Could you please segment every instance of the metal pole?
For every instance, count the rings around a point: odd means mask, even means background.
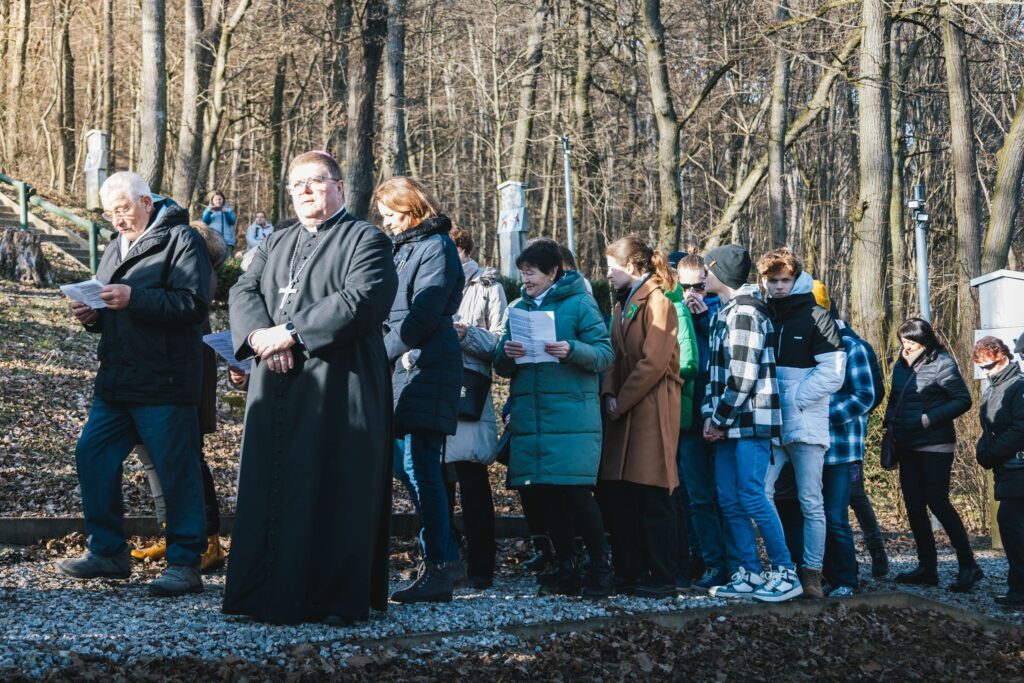
[[[568,247],[575,257],[575,239],[573,209],[573,200],[571,178],[570,151],[570,143],[568,134],[566,133],[562,136],[566,197],[566,222]]]
[[[926,211],[925,202],[925,189],[923,184],[916,184],[913,189],[913,199],[907,203],[912,212],[915,226],[916,268],[917,272],[919,307],[922,318],[930,323],[931,317],[927,256],[926,233],[927,224],[930,218]]]
[[[88,232],[90,269],[95,274],[98,268],[99,261],[98,246],[98,235],[99,229],[94,225]]]
[[[29,188],[28,184],[24,182],[18,183],[19,216],[20,228],[23,230],[29,230],[29,221],[28,202]]]

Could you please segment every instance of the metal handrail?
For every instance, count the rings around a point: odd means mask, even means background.
[[[29,230],[29,204],[33,204],[42,210],[62,218],[86,230],[88,234],[90,266],[92,272],[96,272],[99,262],[99,255],[98,242],[100,236],[108,240],[113,239],[115,232],[95,222],[76,215],[52,203],[36,194],[34,189],[29,183],[12,178],[0,172],[0,181],[13,186],[18,190],[19,202],[19,227],[23,230]]]

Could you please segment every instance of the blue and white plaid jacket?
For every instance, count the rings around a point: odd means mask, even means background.
[[[863,461],[868,417],[874,403],[875,395],[869,356],[863,340],[854,337],[842,336],[842,343],[847,355],[844,383],[840,390],[831,396],[829,409],[830,427],[830,447],[825,456],[825,465],[834,465]]]
[[[760,294],[755,285],[746,284],[717,313],[711,323],[709,382],[702,406],[702,417],[710,418],[713,426],[724,431],[727,439],[750,438],[769,438],[777,441],[781,436],[781,410],[774,349],[775,332]]]

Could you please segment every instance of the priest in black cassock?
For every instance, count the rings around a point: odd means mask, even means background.
[[[369,618],[369,608],[386,609],[387,593],[388,527],[391,499],[391,381],[381,330],[398,287],[390,239],[376,227],[346,213],[339,165],[326,152],[306,152],[291,162],[287,183],[299,222],[275,232],[260,245],[251,265],[230,291],[230,322],[237,359],[254,358],[245,417],[236,516],[229,561],[223,611],[273,623],[313,622],[346,623]]]

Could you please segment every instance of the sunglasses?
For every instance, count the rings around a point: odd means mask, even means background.
[[[983,364],[979,364],[978,367],[982,370],[987,372],[991,370],[999,364],[999,361],[993,361],[988,363]]]
[[[705,283],[692,283],[694,284],[681,283],[681,288],[685,291],[692,289],[696,291],[701,292],[705,291]]]

